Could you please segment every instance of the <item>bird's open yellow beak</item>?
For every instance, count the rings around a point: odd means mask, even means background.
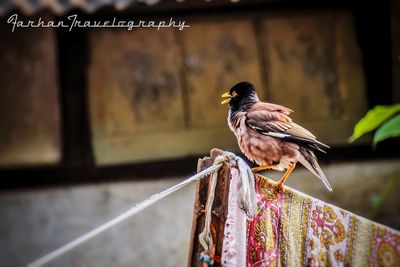
[[[226,104],[230,102],[232,98],[232,96],[228,93],[230,92],[227,92],[225,93],[220,97],[225,98],[227,99],[225,99],[220,103],[222,104]]]

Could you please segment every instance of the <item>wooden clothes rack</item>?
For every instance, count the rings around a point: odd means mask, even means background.
[[[222,246],[224,234],[224,230],[228,207],[228,201],[230,181],[230,167],[226,163],[219,171],[215,192],[215,196],[212,208],[212,213],[211,228],[214,229],[216,234],[214,242],[216,246],[215,256],[221,256],[222,252]],[[195,194],[195,200],[193,216],[191,237],[190,242],[188,264],[189,267],[202,266],[202,264],[199,260],[202,248],[198,240],[198,236],[204,228],[205,214],[204,210],[206,205],[207,197],[209,193],[209,186],[210,176],[207,176],[199,181],[196,185]],[[198,172],[203,170],[211,166],[216,158],[224,152],[218,149],[212,149],[210,155],[211,156],[199,159],[197,167]],[[214,266],[220,266],[220,264],[217,260]]]

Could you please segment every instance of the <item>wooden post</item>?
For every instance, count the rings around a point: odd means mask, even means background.
[[[228,202],[230,179],[230,167],[226,164],[219,170],[215,192],[215,196],[212,208],[212,215],[211,226],[216,230],[216,240],[213,241],[216,245],[216,256],[221,256],[224,233],[224,229],[228,208]],[[199,242],[198,237],[204,228],[205,215],[204,211],[208,195],[210,176],[208,176],[199,181],[196,186],[194,208],[192,226],[192,230],[190,244],[188,262],[188,267],[202,266],[199,260],[200,254],[202,252],[202,248]],[[199,159],[197,171],[200,171],[212,165],[216,157],[222,154],[224,151],[217,149],[212,149],[209,157],[204,157],[203,159]],[[220,266],[220,263],[216,262],[214,266]]]

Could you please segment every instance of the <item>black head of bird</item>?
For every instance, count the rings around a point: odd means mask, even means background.
[[[229,103],[230,108],[234,111],[240,110],[248,108],[253,104],[258,102],[259,101],[254,85],[249,82],[245,81],[236,84],[226,93],[221,96],[226,99],[221,102],[221,104],[225,104]]]

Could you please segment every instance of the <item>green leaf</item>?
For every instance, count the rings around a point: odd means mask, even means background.
[[[363,135],[369,132],[374,130],[393,115],[400,111],[400,104],[395,104],[397,105],[385,106],[379,105],[368,111],[366,115],[355,125],[353,134],[349,139],[349,143],[354,141]]]
[[[373,196],[371,199],[371,205],[374,209],[378,209],[381,205],[382,201],[382,198],[379,196]]]
[[[400,115],[398,115],[391,119],[378,129],[375,133],[373,139],[373,144],[374,146],[379,142],[392,137],[396,137],[400,136]]]

